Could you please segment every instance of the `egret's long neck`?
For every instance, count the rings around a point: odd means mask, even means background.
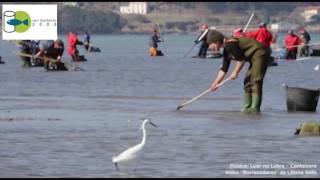
[[[145,127],[146,123],[142,125],[142,128],[143,136],[142,140],[140,144],[143,145],[145,144],[146,138],[146,132]]]

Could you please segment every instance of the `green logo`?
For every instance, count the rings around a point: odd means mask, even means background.
[[[27,23],[22,23],[19,25],[15,26],[15,31],[19,33],[21,33],[25,32],[30,28],[31,24],[31,19],[30,17],[26,12],[22,11],[16,11],[15,18],[16,19],[26,22],[29,22]]]
[[[23,11],[19,11],[13,12],[15,11],[5,11],[4,14],[5,20],[6,18],[6,23],[4,27],[4,31],[9,33],[14,32],[21,33],[25,32],[30,28],[31,24],[31,19],[29,15],[25,12]],[[6,27],[7,26],[9,27]]]

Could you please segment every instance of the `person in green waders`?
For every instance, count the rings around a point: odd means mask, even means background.
[[[244,112],[260,112],[260,108],[262,100],[263,82],[264,77],[268,66],[268,61],[270,57],[270,53],[268,49],[254,39],[251,39],[243,37],[232,37],[228,38],[218,31],[214,30],[209,30],[207,38],[207,42],[210,48],[214,50],[218,50],[223,47],[223,62],[218,73],[216,79],[212,83],[210,87],[212,91],[217,89],[219,87],[217,85],[223,80],[230,66],[231,60],[235,60],[236,64],[230,76],[231,79],[236,79],[244,65],[245,62],[249,62],[250,65],[246,74],[244,81],[244,94],[243,103],[241,111]]]

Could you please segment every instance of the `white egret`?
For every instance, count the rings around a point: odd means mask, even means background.
[[[317,71],[319,70],[319,63],[314,69]]]
[[[118,163],[123,162],[127,162],[132,160],[137,157],[139,153],[143,148],[146,142],[146,131],[145,127],[147,123],[148,123],[156,127],[158,126],[156,125],[149,120],[151,119],[145,118],[144,119],[140,128],[142,128],[143,135],[142,140],[140,143],[134,146],[129,148],[121,153],[119,155],[112,158],[112,162],[114,163],[116,170],[120,170],[118,168]]]

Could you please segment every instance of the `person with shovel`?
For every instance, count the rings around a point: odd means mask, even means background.
[[[212,83],[209,89],[214,90],[218,89],[219,85],[225,77],[230,65],[232,59],[237,62],[230,76],[231,79],[236,79],[243,67],[245,62],[247,62],[250,64],[245,77],[244,82],[244,92],[243,103],[241,111],[244,112],[260,112],[260,108],[262,100],[263,82],[264,77],[266,73],[268,65],[268,61],[270,57],[270,52],[267,47],[262,44],[258,42],[254,39],[242,37],[225,37],[221,32],[214,30],[209,30],[207,38],[207,43],[209,44],[209,48],[216,50],[223,48],[223,62],[218,73],[216,78]]]

